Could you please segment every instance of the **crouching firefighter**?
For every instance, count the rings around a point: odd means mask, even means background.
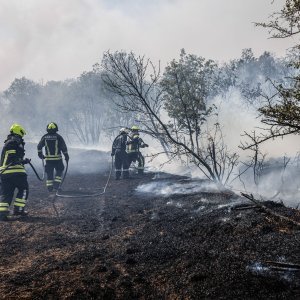
[[[139,136],[139,130],[138,126],[132,126],[130,139],[127,143],[127,151],[128,155],[129,165],[130,166],[132,162],[138,162],[138,174],[143,174],[144,172],[145,161],[144,157],[140,151],[140,148],[144,148],[149,146],[145,143],[144,142]]]
[[[27,216],[25,209],[26,203],[28,196],[29,190],[26,171],[24,165],[25,164],[30,162],[30,159],[24,159],[25,152],[24,147],[25,144],[23,138],[26,132],[22,126],[18,124],[13,124],[10,129],[10,133],[4,143],[1,155],[1,165],[0,170],[1,174],[2,190],[0,198],[0,220],[4,221],[8,220],[9,208],[13,199],[15,190],[17,189],[16,197],[13,206],[13,215]]]
[[[116,137],[113,143],[112,148],[111,157],[115,156],[115,179],[118,180],[120,179],[122,173],[124,179],[130,178],[129,177],[129,171],[128,156],[126,152],[127,134],[127,129],[125,128],[121,128],[120,130],[120,134]]]
[[[64,170],[64,165],[62,159],[62,152],[67,163],[69,162],[69,157],[67,147],[65,142],[62,136],[57,133],[58,127],[56,123],[52,122],[47,125],[47,133],[41,139],[37,147],[39,159],[45,159],[46,163],[45,167],[46,177],[46,185],[50,193],[54,190],[58,190],[62,181],[62,174]],[[43,153],[43,147],[45,147],[45,156]],[[55,172],[55,178],[54,175],[54,170]]]

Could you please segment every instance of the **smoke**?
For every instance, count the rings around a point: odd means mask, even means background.
[[[213,193],[220,192],[220,189],[212,182],[203,182],[186,180],[179,180],[178,182],[161,180],[163,181],[157,181],[144,184],[137,187],[136,191],[142,193],[151,193],[155,195],[166,196],[177,194],[182,195],[198,193],[202,192],[206,192]]]
[[[272,11],[276,11],[282,6],[283,0],[277,1],[272,5],[267,1],[253,0],[244,1],[234,0],[223,1],[219,0],[190,0],[184,1],[174,0],[154,1],[70,0],[61,1],[57,0],[29,0],[25,1],[13,0],[8,1],[0,0],[0,45],[0,60],[1,70],[0,74],[1,90],[5,90],[14,78],[24,76],[40,82],[51,80],[62,80],[75,77],[91,67],[106,49],[132,51],[152,57],[155,62],[159,60],[164,64],[178,55],[178,50],[184,47],[189,52],[224,61],[237,56],[243,48],[252,47],[257,53],[261,53],[265,50],[273,50],[282,56],[287,46],[287,41],[267,39],[265,31],[254,28],[253,22],[266,20]]]
[[[300,203],[300,184],[297,179],[300,175],[299,164],[295,162],[291,163],[285,168],[283,164],[279,159],[275,161],[270,159],[270,163],[266,164],[259,179],[255,184],[253,177],[253,170],[250,170],[243,175],[240,180],[236,180],[232,185],[233,190],[237,192],[243,191],[249,194],[253,194],[257,199],[270,200],[277,202],[283,202],[286,206],[295,207],[299,207]]]
[[[262,153],[266,155],[265,160],[262,166],[262,174],[255,185],[253,177],[254,176],[252,168],[232,183],[232,188],[238,192],[242,191],[254,194],[259,198],[266,200],[282,201],[285,205],[294,207],[300,204],[299,184],[295,178],[298,178],[300,174],[298,159],[294,159],[298,154],[298,135],[285,137],[282,139],[271,140],[261,145],[260,149]],[[258,117],[255,105],[248,105],[237,90],[232,90],[225,99],[216,99],[216,104],[219,109],[218,119],[222,127],[226,143],[232,151],[237,152],[240,157],[240,162],[248,162],[254,154],[248,150],[244,151],[239,148],[242,142],[247,141],[244,132],[250,133],[255,129],[257,134],[263,133],[263,126]],[[290,162],[286,168],[284,168],[283,157],[286,159],[290,158]],[[235,171],[235,175],[246,167],[241,168],[242,164],[240,164]]]
[[[298,150],[298,136],[290,136],[283,139],[272,140],[262,145],[261,150],[266,156],[266,160],[263,167],[263,172],[256,185],[253,178],[253,169],[250,169],[240,177],[237,176],[244,168],[242,162],[249,162],[253,153],[250,151],[245,151],[240,148],[241,142],[245,142],[244,132],[250,132],[256,129],[258,133],[262,131],[257,128],[262,126],[258,117],[255,105],[250,105],[242,96],[239,90],[235,88],[230,90],[224,97],[218,97],[214,99],[214,103],[218,108],[218,116],[216,120],[220,123],[224,137],[225,143],[229,148],[231,152],[236,152],[240,157],[240,163],[234,171],[231,178],[236,178],[229,186],[238,194],[241,192],[252,193],[259,199],[276,201],[281,202],[288,206],[295,207],[299,205],[300,201],[300,185],[296,178],[299,178],[300,173],[298,160],[292,160],[297,156]],[[146,158],[146,166],[149,171],[158,172],[164,172],[178,175],[187,176],[191,178],[205,179],[204,175],[197,167],[190,165],[188,161],[183,161],[179,159],[174,159],[169,164],[167,155],[160,155],[154,159]],[[215,191],[213,184],[207,189],[197,182],[192,182],[188,184],[160,182],[162,183],[150,183],[139,187],[137,191],[148,193],[154,193],[160,195],[199,193],[208,190]],[[154,141],[147,141],[152,147],[146,150],[142,150],[145,154],[151,156],[151,154],[159,152],[160,146],[158,142]],[[283,162],[283,156],[292,158],[289,165],[284,169]],[[159,179],[159,173],[157,173],[157,179]]]
[[[46,80],[64,80],[71,77],[77,76],[100,60],[100,56],[106,49],[132,51],[151,57],[155,61],[161,60],[164,64],[178,55],[179,49],[184,47],[187,52],[224,61],[238,56],[243,48],[252,47],[254,51],[260,53],[265,50],[271,50],[281,54],[287,46],[286,42],[267,40],[266,33],[254,29],[252,22],[265,20],[271,11],[279,9],[284,1],[276,1],[273,6],[258,0],[245,1],[233,0],[226,1],[219,0],[157,1],[124,1],[68,0],[64,1],[52,0],[39,1],[31,0],[21,2],[16,0],[0,1],[0,40],[1,44],[0,55],[1,71],[0,76],[1,88],[5,90],[14,78],[24,76],[40,82],[43,87]],[[238,152],[242,160],[247,158],[248,152],[240,150],[238,146],[243,139],[242,135],[244,131],[250,131],[260,124],[254,107],[246,105],[238,89],[231,89],[224,98],[216,98],[215,102],[219,108],[218,120],[222,126],[226,143],[232,152]],[[11,123],[24,121],[27,117],[30,129],[40,128],[33,134],[29,133],[24,139],[36,143],[42,135],[46,124],[51,121],[56,121],[58,111],[63,112],[60,122],[62,135],[75,128],[68,128],[63,120],[70,121],[65,116],[70,108],[59,93],[50,93],[38,98],[38,102],[23,109],[21,115],[12,117],[1,101],[1,140],[5,140],[5,135]],[[155,159],[146,158],[146,168],[153,171],[161,171],[203,179],[203,175],[197,168],[190,166],[188,161],[174,160],[168,165],[168,158],[162,155]],[[83,150],[70,150],[72,165],[71,169],[77,172],[98,170],[96,166],[101,159],[103,153],[93,152],[88,147]],[[280,141],[271,141],[265,144],[262,149],[270,157],[279,157],[286,154],[294,157],[298,142],[295,136]],[[264,196],[271,197],[277,190],[281,176],[278,172],[272,172],[262,178],[258,191]],[[248,172],[243,184],[237,182],[234,188],[252,191],[258,188],[251,182],[251,176]],[[160,145],[147,137],[143,138],[150,148],[141,150],[147,156],[157,152]],[[111,138],[102,136],[98,150],[109,151],[111,144]],[[289,198],[288,203],[297,202],[298,195],[295,191],[290,193],[281,191],[280,197]],[[187,191],[198,192],[195,186],[173,186],[175,191],[183,193]],[[35,151],[28,151],[35,164],[40,164]],[[39,108],[47,105],[48,116],[39,115]],[[285,177],[293,179],[293,172],[287,169]],[[160,187],[160,193],[167,193],[167,187]],[[83,145],[76,141],[77,148]],[[76,106],[75,112],[82,110]],[[71,138],[67,143],[75,142]],[[111,119],[112,114],[106,113]],[[295,181],[287,179],[286,182]]]
[[[70,158],[68,170],[68,174],[94,174],[107,173],[110,169],[112,167],[110,154],[107,152],[96,150],[80,148],[75,148],[69,147],[68,151]],[[40,175],[42,174],[43,170],[42,160],[38,157],[37,152],[37,144],[33,143],[25,143],[25,157],[31,159],[31,162]],[[35,176],[28,164],[26,168],[30,176]],[[66,165],[65,161],[64,163],[65,167]]]
[[[226,222],[230,220],[230,214],[232,207],[240,204],[244,204],[246,201],[240,197],[224,197],[223,191],[218,186],[211,182],[202,180],[178,179],[175,177],[163,178],[168,175],[161,173],[162,177],[155,176],[152,182],[139,185],[136,189],[137,196],[143,196],[147,195],[159,197],[161,200],[165,199],[165,205],[169,207],[178,209],[190,213],[190,217],[192,218],[210,213],[217,210],[223,210],[225,216],[220,219],[222,222]],[[159,215],[158,216],[154,211],[152,219],[159,219]]]

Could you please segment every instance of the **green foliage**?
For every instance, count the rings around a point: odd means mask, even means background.
[[[261,94],[272,91],[275,92],[273,86],[270,81],[275,81],[278,83],[283,83],[286,81],[286,77],[290,76],[292,69],[288,67],[288,64],[286,60],[276,58],[274,55],[269,52],[265,52],[258,57],[255,57],[251,49],[244,49],[240,58],[232,60],[222,66],[220,72],[222,80],[218,80],[222,86],[222,91],[227,92],[229,88],[236,88],[247,102],[253,104],[255,101],[259,101]]]
[[[276,12],[271,16],[271,20],[267,23],[261,22],[263,23],[256,23],[257,26],[261,26],[268,29],[272,37],[277,38],[285,38],[300,33],[300,0],[286,0],[285,4],[280,12]]]
[[[280,84],[277,88],[279,99],[273,102],[268,100],[267,104],[260,108],[259,111],[263,116],[262,120],[265,124],[278,127],[284,129],[285,127],[287,133],[294,133],[295,129],[300,132],[300,91],[299,87],[300,83],[299,78],[295,78],[294,85],[290,88],[286,88],[281,85]]]
[[[293,71],[291,76],[284,78],[286,82],[281,81],[281,83],[270,81],[273,87],[274,93],[272,96],[265,95],[264,97],[265,101],[258,110],[261,114],[261,120],[267,127],[264,132],[259,135],[245,133],[251,139],[251,143],[242,146],[243,149],[257,149],[258,145],[268,140],[292,134],[300,134],[300,98],[299,53],[300,45],[296,44],[289,56],[289,65]],[[267,23],[258,23],[255,25],[268,28],[271,35],[275,38],[285,38],[293,36],[300,32],[300,0],[286,0],[285,4],[280,12],[276,12],[271,16],[271,20]]]
[[[195,55],[187,54],[182,49],[179,61],[173,60],[166,68],[161,81],[160,85],[163,91],[164,106],[170,117],[173,118],[181,129],[186,129],[191,130],[194,132],[200,132],[200,128],[207,118],[213,111],[213,106],[209,106],[208,99],[217,94],[217,66],[215,62],[211,60],[206,60],[203,58]]]
[[[111,100],[112,96],[104,92],[99,66],[95,65],[92,71],[81,74],[77,79],[62,81],[50,81],[45,84],[39,84],[25,78],[15,79],[7,90],[3,92],[0,102],[5,103],[5,109],[6,113],[1,119],[1,123],[2,135],[7,134],[7,129],[11,123],[18,122],[22,124],[27,130],[31,138],[38,139],[45,131],[45,127],[47,123],[54,121],[59,124],[60,131],[68,140],[73,142],[87,145],[92,144],[98,144],[104,136],[113,134],[109,127],[127,124],[128,115],[121,114],[115,111],[115,105]]]
[[[294,54],[292,57],[291,64],[295,69],[296,75],[290,78],[290,87],[282,84],[275,86],[276,90],[276,94],[271,98],[267,98],[266,104],[259,109],[259,110],[263,117],[262,122],[271,126],[269,134],[262,140],[267,139],[271,137],[297,133],[297,135],[300,131],[300,86],[299,65],[300,67],[299,58],[299,44],[296,44],[294,48]],[[283,8],[279,13],[275,13],[272,20],[269,23],[257,24],[270,29],[273,37],[278,38],[285,38],[300,33],[300,0],[287,0]]]
[[[7,113],[12,117],[12,121],[9,123],[19,122],[25,127],[29,130],[32,126],[32,115],[36,115],[40,93],[41,93],[41,89],[40,85],[24,77],[19,79],[15,79],[7,90],[3,93],[6,100],[9,104]]]

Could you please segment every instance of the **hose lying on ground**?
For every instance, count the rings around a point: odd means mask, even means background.
[[[113,156],[110,170],[108,178],[102,192],[101,193],[87,194],[79,195],[61,194],[61,189],[66,177],[68,170],[68,160],[66,163],[66,169],[62,180],[60,184],[59,188],[55,194],[52,201],[52,204],[57,216],[59,216],[58,210],[57,209],[55,205],[55,202],[56,198],[79,198],[96,197],[105,194],[108,184],[110,180],[113,168]],[[43,181],[45,177],[45,169],[44,160],[42,160],[43,166],[43,173],[42,178],[39,176],[33,165],[29,162],[30,165],[35,174],[38,179],[38,180]],[[10,167],[8,165],[6,168]],[[6,171],[4,169],[2,172]]]
[[[113,168],[113,159],[112,157],[112,162],[108,178],[104,187],[103,186],[103,190],[101,193],[87,194],[79,195],[61,194],[61,191],[62,185],[66,177],[67,172],[68,168],[68,161],[67,163],[66,170],[63,178],[59,188],[55,195],[58,197],[65,198],[79,198],[96,197],[102,195],[106,192],[106,189],[110,180]],[[68,193],[67,191],[66,193]]]
[[[61,189],[66,177],[68,170],[68,162],[66,162],[66,170],[65,170],[63,178],[58,189],[58,190],[55,195],[56,197],[67,198],[74,198],[89,197],[93,197],[101,195],[105,193],[109,182],[111,177],[113,166],[113,157],[112,159],[112,163],[107,181],[104,187],[99,189],[103,189],[104,190],[100,193],[86,194],[79,195],[61,194]],[[38,180],[43,181],[45,177],[45,172],[44,159],[43,162],[43,173],[42,177],[40,177],[33,165],[29,162],[29,164],[34,172]],[[6,170],[10,165],[9,165],[3,170],[2,170],[0,174]]]

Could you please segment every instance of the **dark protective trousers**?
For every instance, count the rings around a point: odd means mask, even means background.
[[[24,211],[28,197],[29,192],[29,188],[26,174],[16,174],[8,176],[1,176],[1,185],[0,208],[0,218],[6,217],[9,213],[9,206],[11,205],[14,195],[15,190],[18,190],[14,203],[14,212],[20,212]]]
[[[124,179],[129,178],[129,169],[128,158],[128,154],[124,151],[119,151],[117,150],[115,154],[115,167],[116,179],[120,179],[122,173],[123,173],[123,177]]]
[[[62,161],[63,160],[48,160],[50,161],[46,161],[45,170],[47,178],[46,179],[46,185],[49,191],[51,191],[54,189],[58,189],[61,183],[62,179],[62,174],[64,170],[64,165]],[[55,174],[55,178],[54,176]]]
[[[139,152],[134,152],[128,153],[128,162],[129,166],[130,166],[132,162],[138,162],[138,174],[143,174],[144,170],[145,160],[142,154],[138,151]]]

